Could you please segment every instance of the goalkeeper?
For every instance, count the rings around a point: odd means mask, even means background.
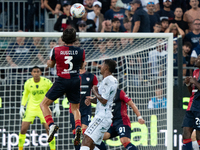
[[[20,115],[23,119],[22,121],[21,130],[19,134],[18,149],[19,150],[23,150],[23,146],[25,142],[26,137],[26,133],[30,125],[31,124],[32,124],[36,116],[40,118],[40,121],[44,126],[46,130],[46,131],[48,135],[49,128],[46,122],[40,107],[40,103],[41,103],[44,97],[47,92],[51,87],[53,85],[51,81],[48,79],[44,77],[41,77],[41,71],[39,67],[36,66],[32,68],[31,74],[33,77],[27,80],[24,85],[24,90],[21,105],[20,111]],[[55,102],[55,107],[54,112],[56,112],[56,116],[59,116],[60,114],[58,99]],[[55,143],[56,145],[55,138],[49,144],[51,150],[55,150]],[[26,113],[24,109],[24,108],[26,104],[27,103],[26,109]],[[27,101],[27,99],[28,100],[28,104]]]

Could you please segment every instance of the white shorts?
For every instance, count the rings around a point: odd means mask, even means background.
[[[92,121],[91,121],[84,134],[85,134],[91,138],[94,142],[94,144],[100,145],[103,139],[104,133],[107,132],[107,131],[110,127],[112,122],[111,118],[103,118],[97,117],[95,116]]]

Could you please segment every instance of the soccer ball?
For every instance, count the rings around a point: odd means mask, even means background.
[[[72,5],[70,11],[71,15],[76,18],[81,18],[85,13],[85,8],[82,4],[78,3],[76,3]]]

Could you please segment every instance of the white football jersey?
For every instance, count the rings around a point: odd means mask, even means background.
[[[115,97],[118,85],[118,82],[116,78],[111,75],[110,75],[106,77],[105,77],[99,85],[98,83],[98,91],[101,96],[102,97],[107,100],[107,102],[104,106],[97,98],[97,103],[96,107],[95,116],[104,117],[112,118],[113,117],[112,114],[112,109],[113,101]]]

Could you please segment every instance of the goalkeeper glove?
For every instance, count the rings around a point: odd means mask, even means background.
[[[53,113],[56,113],[56,117],[59,117],[60,113],[59,104],[57,104],[59,103],[55,104],[55,109],[54,107]]]
[[[20,110],[20,112],[19,112],[22,119],[24,117],[25,109],[24,111],[24,107],[25,106],[21,105]]]

